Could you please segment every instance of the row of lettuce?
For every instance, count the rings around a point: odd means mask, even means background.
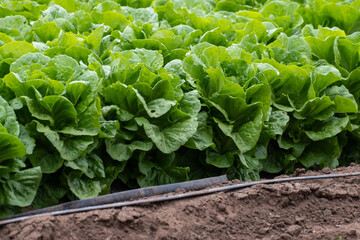
[[[51,1],[14,1],[0,0],[0,114],[0,216],[11,215],[30,205],[36,208],[46,207],[67,200],[83,199],[109,193],[112,182],[123,183],[132,188],[177,182],[225,174],[230,178],[249,180],[258,179],[261,171],[270,173],[291,172],[298,167],[332,167],[358,160],[360,153],[359,111],[360,95],[360,27],[360,1],[257,1],[249,0],[215,1],[206,0],[106,1],[57,0]]]

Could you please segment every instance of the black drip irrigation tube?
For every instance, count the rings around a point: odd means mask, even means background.
[[[80,200],[62,204],[51,207],[45,208],[24,213],[5,218],[0,218],[0,226],[6,224],[18,222],[32,218],[46,216],[63,215],[73,213],[112,208],[149,203],[160,202],[204,195],[219,192],[245,188],[260,184],[270,184],[293,181],[336,178],[345,177],[360,176],[360,172],[354,172],[356,173],[334,174],[297,177],[290,177],[249,182],[219,187],[209,188],[212,184],[226,183],[227,179],[225,175],[217,177],[203,179],[180,183],[164,185],[146,188],[143,188],[115,193],[90,199]],[[172,193],[178,189],[183,189],[189,192],[165,196],[160,196],[152,198],[147,198],[145,197],[152,197],[158,195]],[[144,198],[144,197],[147,199],[133,200],[134,199]]]
[[[12,222],[17,222],[16,218],[17,219],[22,219],[20,220],[27,219],[33,216],[54,215],[50,213],[66,211],[74,209],[80,209],[119,202],[129,201],[137,199],[155,196],[169,193],[173,192],[178,189],[183,189],[186,191],[194,191],[204,189],[210,187],[215,184],[219,184],[224,183],[228,181],[226,174],[221,176],[213,177],[202,179],[178,183],[149,187],[130,190],[118,192],[92,198],[82,200],[78,200],[56,205],[54,206],[44,208],[26,212],[8,217],[0,218],[0,225],[6,224]]]

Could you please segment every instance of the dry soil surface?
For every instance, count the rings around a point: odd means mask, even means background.
[[[61,216],[52,216],[33,219],[0,227],[0,239],[99,239],[103,240],[132,239],[248,239],[360,239],[360,176],[344,178],[300,181],[269,185],[258,185],[250,188],[173,201],[113,209],[92,211]],[[360,165],[353,165],[349,167],[331,170],[325,169],[319,172],[306,172],[301,169],[296,172],[295,176],[337,173],[360,172]],[[235,181],[227,184],[239,183]]]

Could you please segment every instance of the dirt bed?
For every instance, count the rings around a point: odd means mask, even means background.
[[[343,178],[319,180],[313,180],[267,185],[261,185],[241,190],[167,202],[115,209],[100,210],[61,216],[42,217],[0,227],[0,239],[99,239],[104,240],[127,239],[268,239],[360,239],[360,176]],[[349,167],[332,170],[327,169],[317,172],[299,170],[293,175],[297,176],[338,173],[360,172],[360,165],[353,165]]]

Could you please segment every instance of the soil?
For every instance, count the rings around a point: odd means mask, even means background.
[[[246,189],[220,193],[166,202],[126,207],[119,209],[98,210],[61,216],[52,216],[33,219],[0,227],[0,239],[98,239],[105,240],[128,239],[252,239],[343,239],[360,239],[360,176],[343,178],[300,181],[269,185],[259,185]],[[333,169],[324,169],[318,172],[299,170],[293,175],[297,176],[336,173],[360,172],[360,165],[353,164],[348,167]],[[227,184],[238,183],[234,181]]]

